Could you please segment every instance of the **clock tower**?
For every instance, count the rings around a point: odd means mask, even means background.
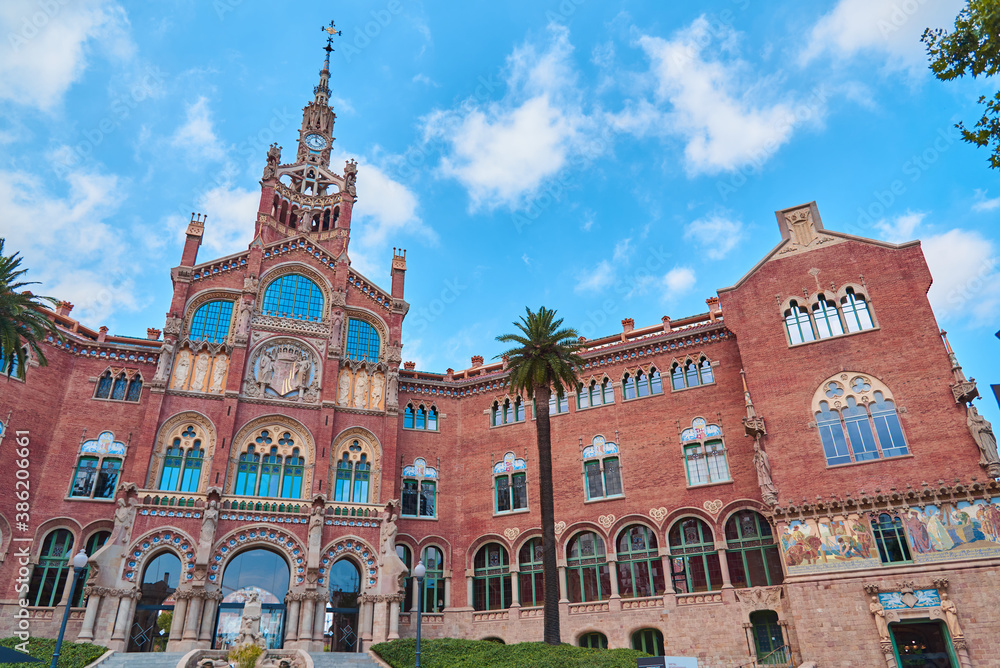
[[[334,138],[332,134],[336,116],[329,104],[329,72],[330,54],[332,50],[332,35],[339,35],[341,31],[336,31],[331,21],[331,26],[324,28],[330,35],[325,46],[326,54],[318,85],[314,87],[314,99],[303,110],[303,118],[298,143],[297,162],[314,164],[329,168],[332,145]]]

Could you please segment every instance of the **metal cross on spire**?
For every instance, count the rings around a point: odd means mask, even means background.
[[[333,51],[332,42],[333,36],[340,36],[343,32],[337,29],[336,28],[335,23],[332,19],[328,26],[322,26],[321,28],[324,32],[328,33],[327,44],[324,48],[328,55]]]

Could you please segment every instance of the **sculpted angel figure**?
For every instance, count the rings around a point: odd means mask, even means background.
[[[228,360],[224,355],[217,358],[213,371],[213,377],[210,391],[215,393],[222,392],[224,388],[224,384],[228,368]]]
[[[191,388],[196,391],[203,391],[206,378],[209,368],[210,362],[210,358],[208,354],[204,352],[197,356]]]
[[[190,354],[187,350],[183,350],[178,356],[174,367],[173,380],[173,387],[176,388],[183,386],[188,377],[190,369]]]

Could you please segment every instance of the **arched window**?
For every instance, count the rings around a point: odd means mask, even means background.
[[[491,411],[491,426],[499,426],[519,422],[523,422],[525,418],[524,406],[521,397],[517,396],[512,400],[509,398],[504,399],[502,403],[498,400],[494,401]]]
[[[820,339],[836,336],[845,333],[834,301],[828,300],[822,293],[817,296],[818,302],[812,306],[812,310],[813,318],[816,324],[817,331]]]
[[[86,441],[81,445],[77,464],[69,496],[79,498],[99,498],[110,499],[114,497],[123,459],[127,449],[123,442],[114,440],[113,432],[101,432],[98,438]]]
[[[523,544],[519,551],[519,572],[518,576],[519,588],[519,599],[521,606],[526,607],[540,606],[544,604],[543,544],[541,538],[532,538]]]
[[[495,514],[526,510],[528,506],[526,471],[525,459],[517,458],[513,452],[507,452],[502,460],[494,465]]]
[[[717,425],[707,423],[705,419],[700,417],[692,420],[692,426],[682,431],[681,439],[688,481],[688,486],[711,484],[730,480],[727,458],[727,453],[722,436],[722,429]]]
[[[650,529],[641,525],[632,525],[623,530],[619,535],[617,542],[617,564],[619,591],[622,598],[646,597],[664,594],[665,582],[662,560],[658,554],[656,537]]]
[[[197,492],[199,486],[204,458],[204,452],[201,438],[194,425],[187,425],[177,432],[165,454],[159,485],[159,489],[163,491]]]
[[[21,360],[29,359],[27,348],[23,349],[14,353],[8,361],[1,348],[0,351],[0,376],[5,376],[11,378],[18,378],[22,368]]]
[[[233,306],[233,301],[223,300],[218,300],[205,303],[197,309],[192,317],[189,336],[192,341],[207,341],[215,343],[224,343],[229,333],[232,318]]]
[[[512,602],[512,594],[511,581],[509,575],[509,558],[506,549],[497,543],[490,543],[480,548],[474,559],[473,584],[473,608],[478,611],[508,609]]]
[[[909,451],[895,404],[887,387],[877,379],[861,374],[842,373],[824,382],[814,396],[813,407],[817,425],[828,466],[908,455]]]
[[[681,390],[685,388],[685,378],[683,369],[679,363],[673,363],[671,374],[672,384],[672,390]]]
[[[759,514],[751,510],[737,511],[727,522],[725,529],[727,544],[726,556],[732,584],[737,588],[776,585],[783,583],[783,573],[780,556],[769,523]]]
[[[74,541],[72,533],[66,529],[57,529],[48,533],[43,542],[38,563],[33,569],[27,597],[29,605],[39,607],[55,607],[60,601],[65,587],[66,579],[71,573],[71,565],[69,561]]]
[[[428,466],[423,458],[416,458],[413,465],[403,467],[401,516],[435,518],[436,514],[436,504],[438,472],[436,468]]]
[[[584,462],[584,486],[587,500],[621,496],[623,492],[620,467],[619,448],[616,443],[606,441],[603,436],[598,435],[593,440],[591,444],[584,448],[582,455]]]
[[[416,406],[411,402],[406,407],[404,411],[404,428],[409,429],[436,431],[438,430],[438,409],[433,405],[428,409],[423,403]]]
[[[656,394],[661,394],[663,390],[662,383],[659,372],[655,367],[651,367],[648,374],[641,368],[636,370],[633,377],[627,372],[623,378],[623,393],[624,399],[629,399],[640,398]]]
[[[566,413],[569,412],[567,396],[564,393],[560,392],[550,394],[549,407],[549,415]]]
[[[653,656],[664,656],[665,654],[663,635],[658,629],[646,628],[636,631],[632,636],[632,649],[639,651],[644,652]]]
[[[123,371],[114,381],[110,399],[117,401],[122,401],[124,400],[127,387],[127,380]]]
[[[623,391],[623,399],[627,400],[636,398],[636,382],[635,377],[626,372],[623,377],[622,385]]]
[[[337,461],[334,495],[334,501],[348,503],[368,503],[369,499],[371,475],[371,461],[367,446],[362,444],[359,440],[355,439],[340,448],[340,457]]]
[[[609,404],[614,404],[614,392],[613,385],[608,377],[604,377],[599,384],[597,380],[591,380],[589,384],[584,384],[577,394],[577,405],[579,409]]]
[[[722,583],[721,566],[711,530],[706,523],[699,519],[688,517],[675,522],[668,533],[669,548],[672,566],[672,581],[676,593],[694,593],[721,589]]]
[[[95,393],[95,398],[104,399],[110,398],[112,383],[111,371],[108,370],[100,377],[97,386]]]
[[[794,299],[789,303],[789,309],[786,310],[784,316],[786,328],[790,343],[793,345],[815,340],[815,335],[808,311],[802,309]]]
[[[853,288],[847,287],[845,296],[841,298],[841,306],[847,326],[848,332],[855,332],[873,328],[874,325],[868,303],[864,295],[857,294]]]
[[[403,601],[399,604],[401,612],[408,612],[412,610],[414,600],[413,596],[414,580],[413,576],[408,574],[405,580]],[[412,554],[410,548],[404,544],[397,542],[395,547],[397,555],[403,563],[409,573],[412,573]]]
[[[888,563],[909,562],[911,558],[901,519],[882,512],[876,519],[872,519],[871,524],[882,563]]]
[[[311,280],[301,275],[289,274],[272,281],[267,287],[264,293],[262,311],[266,315],[303,320],[316,321],[322,319],[324,302],[323,294],[319,287]]]
[[[590,632],[580,635],[578,643],[579,647],[593,649],[608,649],[608,641],[605,634],[598,632]]]
[[[753,635],[757,662],[761,665],[788,665],[791,658],[788,654],[788,650],[784,643],[782,631],[778,618],[777,612],[770,610],[761,610],[750,613],[749,618]]]
[[[129,381],[128,389],[125,400],[131,402],[137,402],[140,400],[143,383],[141,375],[137,374]]]
[[[583,532],[573,537],[567,549],[567,563],[566,572],[568,596],[571,603],[606,600],[611,596],[610,570],[607,562],[604,541],[594,532]]]
[[[714,375],[711,362],[705,355],[696,360],[688,359],[683,363],[674,362],[671,369],[671,385],[673,391],[714,383]]]
[[[444,560],[441,550],[434,546],[424,547],[422,561],[426,569],[423,585],[423,597],[421,601],[421,612],[430,613],[443,611],[446,605],[445,594]]]
[[[710,384],[714,382],[714,375],[712,369],[711,362],[705,357],[701,357],[699,363],[699,375],[701,384]]]
[[[249,440],[239,458],[233,493],[237,495],[279,498],[301,498],[305,460],[296,441],[296,437],[289,431],[273,431],[281,427],[271,427],[259,431]]]
[[[699,376],[699,369],[695,362],[688,360],[685,366],[685,380],[687,387],[694,387],[700,385]]]
[[[85,553],[89,556],[93,556],[105,543],[110,536],[110,531],[97,531],[90,535],[85,544]],[[85,604],[85,593],[83,585],[77,587],[71,606],[72,607],[83,607]],[[88,565],[85,569],[80,581],[82,583],[86,583],[90,574],[90,566]]]
[[[354,318],[350,318],[348,324],[348,330],[346,354],[349,359],[361,361],[366,360],[373,362],[378,362],[380,358],[380,337],[376,328],[368,322]]]

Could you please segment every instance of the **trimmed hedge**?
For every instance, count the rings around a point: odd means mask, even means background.
[[[636,668],[637,658],[650,656],[642,652],[626,649],[612,649],[608,650],[586,649],[565,644],[554,646],[539,642],[506,645],[495,642],[452,639],[435,639],[421,641],[421,663],[423,668]],[[374,645],[371,649],[394,668],[412,668],[415,664],[415,639],[402,639]]]
[[[58,668],[83,668],[97,659],[106,652],[108,648],[86,643],[76,643],[63,640],[59,655]],[[31,656],[43,661],[43,663],[0,663],[4,667],[13,666],[27,668],[46,668],[51,664],[52,656],[55,650],[56,639],[32,638],[28,642],[28,652]],[[22,641],[15,637],[0,639],[0,645],[14,650]]]

